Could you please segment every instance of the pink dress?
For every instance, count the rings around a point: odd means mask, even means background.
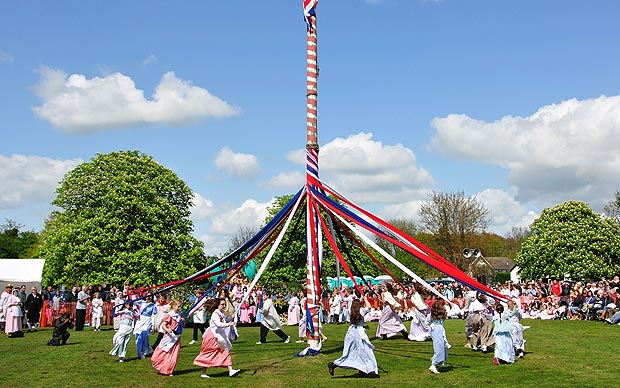
[[[248,303],[249,302],[245,301],[241,304],[240,313],[240,322],[245,323],[251,323],[251,320],[249,316],[249,308]]]
[[[151,359],[152,365],[160,374],[171,375],[175,369],[178,359],[180,347],[180,335],[175,335],[173,332],[169,334],[165,334],[160,343],[153,353]],[[180,319],[181,317],[173,312],[169,312],[164,318],[164,322],[174,331],[178,328]]]
[[[300,316],[300,311],[299,300],[296,296],[292,296],[290,300],[289,299],[289,304],[287,324],[289,326],[297,325],[299,324]]]
[[[7,300],[6,314],[5,333],[8,334],[15,332],[21,331],[22,327],[22,318],[23,314],[19,305],[21,300],[15,295],[10,295]]]
[[[230,351],[232,345],[227,331],[230,327],[226,321],[226,316],[219,310],[215,310],[212,314],[209,327],[204,334],[200,354],[194,359],[194,365],[205,367],[223,367],[232,366],[232,360],[230,355]]]
[[[232,366],[232,359],[229,350],[222,348],[214,334],[212,328],[208,328],[203,335],[201,350],[194,360],[194,365],[202,367],[223,367]]]

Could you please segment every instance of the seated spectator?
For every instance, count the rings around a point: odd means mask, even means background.
[[[582,308],[583,302],[583,298],[581,294],[580,293],[576,293],[572,299],[569,309],[568,316],[569,318],[574,320],[577,319],[581,319],[580,309]]]
[[[609,319],[605,319],[606,322],[612,324],[619,324],[620,326],[620,310],[617,310]]]
[[[615,301],[607,291],[603,291],[601,296],[600,303],[601,307],[597,310],[596,315],[598,319],[603,319],[607,318],[608,311],[612,308],[616,307]]]

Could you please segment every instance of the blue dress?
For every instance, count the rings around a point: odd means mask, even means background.
[[[510,312],[505,312],[501,316],[497,315],[493,317],[494,324],[493,333],[495,337],[495,342],[494,357],[508,363],[514,363],[515,357],[515,353],[511,331],[513,324],[509,321],[513,314]]]
[[[342,356],[333,362],[338,367],[349,369],[355,369],[367,374],[372,373],[378,373],[378,366],[373,352],[374,346],[370,341],[368,336],[364,328],[364,322],[363,318],[356,324],[351,324],[348,329],[345,338]],[[367,313],[367,309],[360,309],[362,317]]]
[[[431,360],[432,365],[443,365],[447,361],[448,357],[447,347],[447,343],[445,335],[445,330],[443,325],[444,321],[443,319],[437,320],[431,319],[430,324],[431,329],[430,333],[433,344],[433,356]]]

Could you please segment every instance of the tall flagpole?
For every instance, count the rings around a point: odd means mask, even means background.
[[[321,229],[319,225],[318,216],[310,190],[318,179],[318,156],[319,150],[317,130],[317,82],[318,74],[317,53],[316,8],[318,0],[303,0],[304,10],[304,15],[307,25],[306,92],[306,100],[307,108],[306,115],[307,137],[306,149],[307,157],[306,190],[308,190],[306,216],[307,276],[307,285],[306,283],[308,309],[307,314],[307,334],[309,347],[317,351],[321,348],[319,315],[321,298],[320,269],[322,258],[322,246]]]

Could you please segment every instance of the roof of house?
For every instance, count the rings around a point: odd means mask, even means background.
[[[479,260],[487,263],[493,270],[502,272],[503,271],[509,272],[517,265],[512,259],[505,257],[484,257],[480,256],[471,264],[476,265]]]

